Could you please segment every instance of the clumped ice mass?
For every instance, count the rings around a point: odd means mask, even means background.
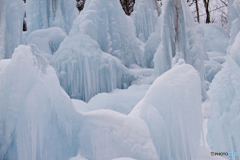
[[[167,159],[180,160],[200,160],[222,158],[209,156],[211,151],[220,152],[240,152],[240,92],[239,88],[240,74],[240,24],[240,0],[228,1],[229,19],[227,32],[217,24],[200,24],[195,23],[185,0],[164,0],[161,13],[154,0],[136,0],[134,10],[130,16],[125,15],[119,0],[87,0],[83,9],[79,15],[76,6],[76,0],[27,0],[25,4],[20,0],[0,0],[0,160],[163,160]],[[22,32],[22,26],[25,10],[28,31]],[[223,157],[236,160],[240,157]]]

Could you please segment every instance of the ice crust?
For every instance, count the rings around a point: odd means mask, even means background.
[[[240,140],[239,136],[240,130],[239,128],[240,124],[240,99],[239,101],[240,93],[239,88],[240,88],[239,84],[240,78],[240,68],[232,58],[229,55],[227,61],[225,64],[223,69],[216,75],[211,84],[208,93],[210,99],[211,107],[211,113],[210,118],[208,124],[208,133],[207,137],[208,143],[210,147],[213,151],[220,152],[224,151],[233,152],[240,152]],[[237,157],[230,157],[233,159],[237,159]]]
[[[155,0],[136,0],[134,6],[134,10],[131,16],[133,19],[135,26],[136,30],[136,34],[139,39],[143,42],[146,42],[152,33],[156,30],[156,26],[158,17],[158,14]]]
[[[151,137],[155,146],[160,159],[174,159],[178,160],[187,159],[192,159],[196,158],[197,151],[199,146],[199,142],[202,123],[201,106],[201,84],[199,76],[196,70],[191,66],[187,64],[182,64],[174,67],[157,78],[147,92],[145,96],[134,108],[130,115],[142,118],[147,124],[150,131]]]
[[[132,64],[137,64],[141,66],[145,66],[145,62],[143,54],[142,45],[141,41],[136,38],[135,33],[135,28],[132,20],[130,17],[126,16],[119,1],[120,0],[87,0],[84,8],[74,22],[74,24],[70,34],[80,34],[80,33],[88,35],[99,44],[101,50],[114,56],[121,60],[124,65],[128,67]]]
[[[15,48],[22,43],[22,39],[23,21],[24,14],[23,1],[21,0],[0,0],[0,49],[0,60],[6,58],[11,58]]]
[[[154,55],[154,67],[155,71],[158,76],[162,74],[171,68],[176,62],[173,62],[172,58],[179,59],[183,58],[187,64],[191,64],[199,73],[201,79],[202,93],[203,100],[207,99],[206,88],[204,78],[204,58],[206,54],[205,47],[203,40],[203,31],[195,24],[191,13],[187,5],[186,1],[182,0],[169,0],[164,2],[161,16],[160,28],[161,30],[161,41],[156,53]]]

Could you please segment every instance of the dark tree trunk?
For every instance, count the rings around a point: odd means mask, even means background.
[[[198,1],[199,0],[195,0],[196,8],[197,16],[197,20],[199,24],[200,21],[199,12]]]
[[[211,22],[210,18],[209,5],[209,0],[203,0],[205,8],[206,14],[206,23],[210,23]]]

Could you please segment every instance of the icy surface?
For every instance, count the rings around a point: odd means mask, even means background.
[[[226,53],[228,45],[229,39],[229,38],[226,33],[223,27],[218,24],[201,24],[200,26],[203,28],[204,32],[204,36],[206,47],[206,51],[209,52],[217,52]]]
[[[79,34],[81,33],[89,35],[93,40],[97,41],[99,45],[101,50],[114,56],[120,59],[123,64],[128,67],[132,64],[137,64],[141,66],[145,66],[145,61],[143,55],[142,45],[141,41],[136,38],[135,33],[135,28],[132,20],[130,17],[126,16],[119,1],[120,0],[88,0],[80,14],[74,22],[74,24],[70,34]]]
[[[208,143],[211,149],[217,152],[227,151],[230,152],[240,152],[240,136],[239,138],[240,130],[240,107],[239,109],[240,103],[240,98],[239,100],[240,94],[239,86],[240,76],[240,70],[239,66],[235,63],[236,62],[229,57],[228,56],[228,60],[223,69],[215,76],[208,92],[211,104],[211,114],[210,119],[208,123],[208,133],[207,137]]]
[[[136,34],[139,39],[143,42],[146,42],[151,34],[156,30],[156,26],[158,17],[158,13],[156,9],[156,4],[155,0],[136,0],[134,6],[134,11],[131,15],[133,19],[135,26],[136,30]]]
[[[68,33],[70,31],[73,21],[77,16],[78,15],[78,11],[76,7],[76,0],[67,0],[69,1],[61,0],[37,0],[31,1],[33,0],[27,0],[26,3],[25,7],[26,11],[26,20],[28,29],[27,34],[29,34],[34,31],[40,29],[46,29],[50,27],[59,27],[63,29],[64,31]]]
[[[215,75],[220,71],[222,67],[221,64],[215,61],[211,61],[213,60],[209,61],[205,61],[204,63],[205,69],[205,79],[211,83]]]
[[[55,68],[57,70],[61,85],[71,98],[80,99],[80,100],[89,101],[91,97],[92,97],[98,93],[105,92],[109,92],[116,88],[126,88],[130,85],[133,78],[126,67],[124,67],[118,59],[108,54],[101,51],[97,42],[87,35],[80,33],[74,34],[72,31],[69,36],[62,42],[57,52],[53,55],[52,64]]]
[[[136,159],[128,158],[118,158],[114,159],[111,160],[134,160]]]
[[[49,29],[43,29],[37,30],[33,32],[28,36],[27,41],[28,44],[35,44],[43,55],[47,58],[50,59],[52,55],[56,52],[59,47],[60,44],[64,39],[67,35],[61,28],[53,27]]]
[[[144,97],[134,108],[130,115],[137,116],[143,119],[148,125],[152,139],[160,159],[174,159],[178,160],[187,159],[195,159],[199,145],[200,135],[202,123],[201,106],[201,84],[199,76],[196,70],[191,66],[187,64],[183,64],[181,65],[177,65],[156,79]]]
[[[240,32],[239,32],[236,37],[235,40],[235,41],[231,47],[230,49],[230,53],[232,57],[240,67],[240,44],[239,46],[240,42]]]
[[[168,0],[163,3],[163,7],[161,17],[161,42],[154,56],[154,67],[155,71],[158,76],[170,69],[175,62],[171,61],[174,56],[178,59],[184,58],[185,62],[192,65],[199,73],[201,79],[202,93],[203,101],[207,98],[206,92],[206,88],[204,78],[204,64],[203,60],[206,53],[205,49],[205,45],[203,41],[202,32],[203,32],[195,23],[186,1],[182,0]]]
[[[23,5],[23,1],[21,0],[0,0],[0,49],[0,60],[6,58],[11,58],[15,48],[19,45],[21,44],[22,40],[23,20],[24,12]]]

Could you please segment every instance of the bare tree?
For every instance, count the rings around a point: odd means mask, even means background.
[[[206,13],[206,23],[210,23],[211,22],[210,18],[209,5],[209,0],[203,0]]]
[[[120,0],[120,2],[124,11],[125,11],[126,15],[131,15],[131,14],[133,11],[134,6],[135,2],[135,0]]]

